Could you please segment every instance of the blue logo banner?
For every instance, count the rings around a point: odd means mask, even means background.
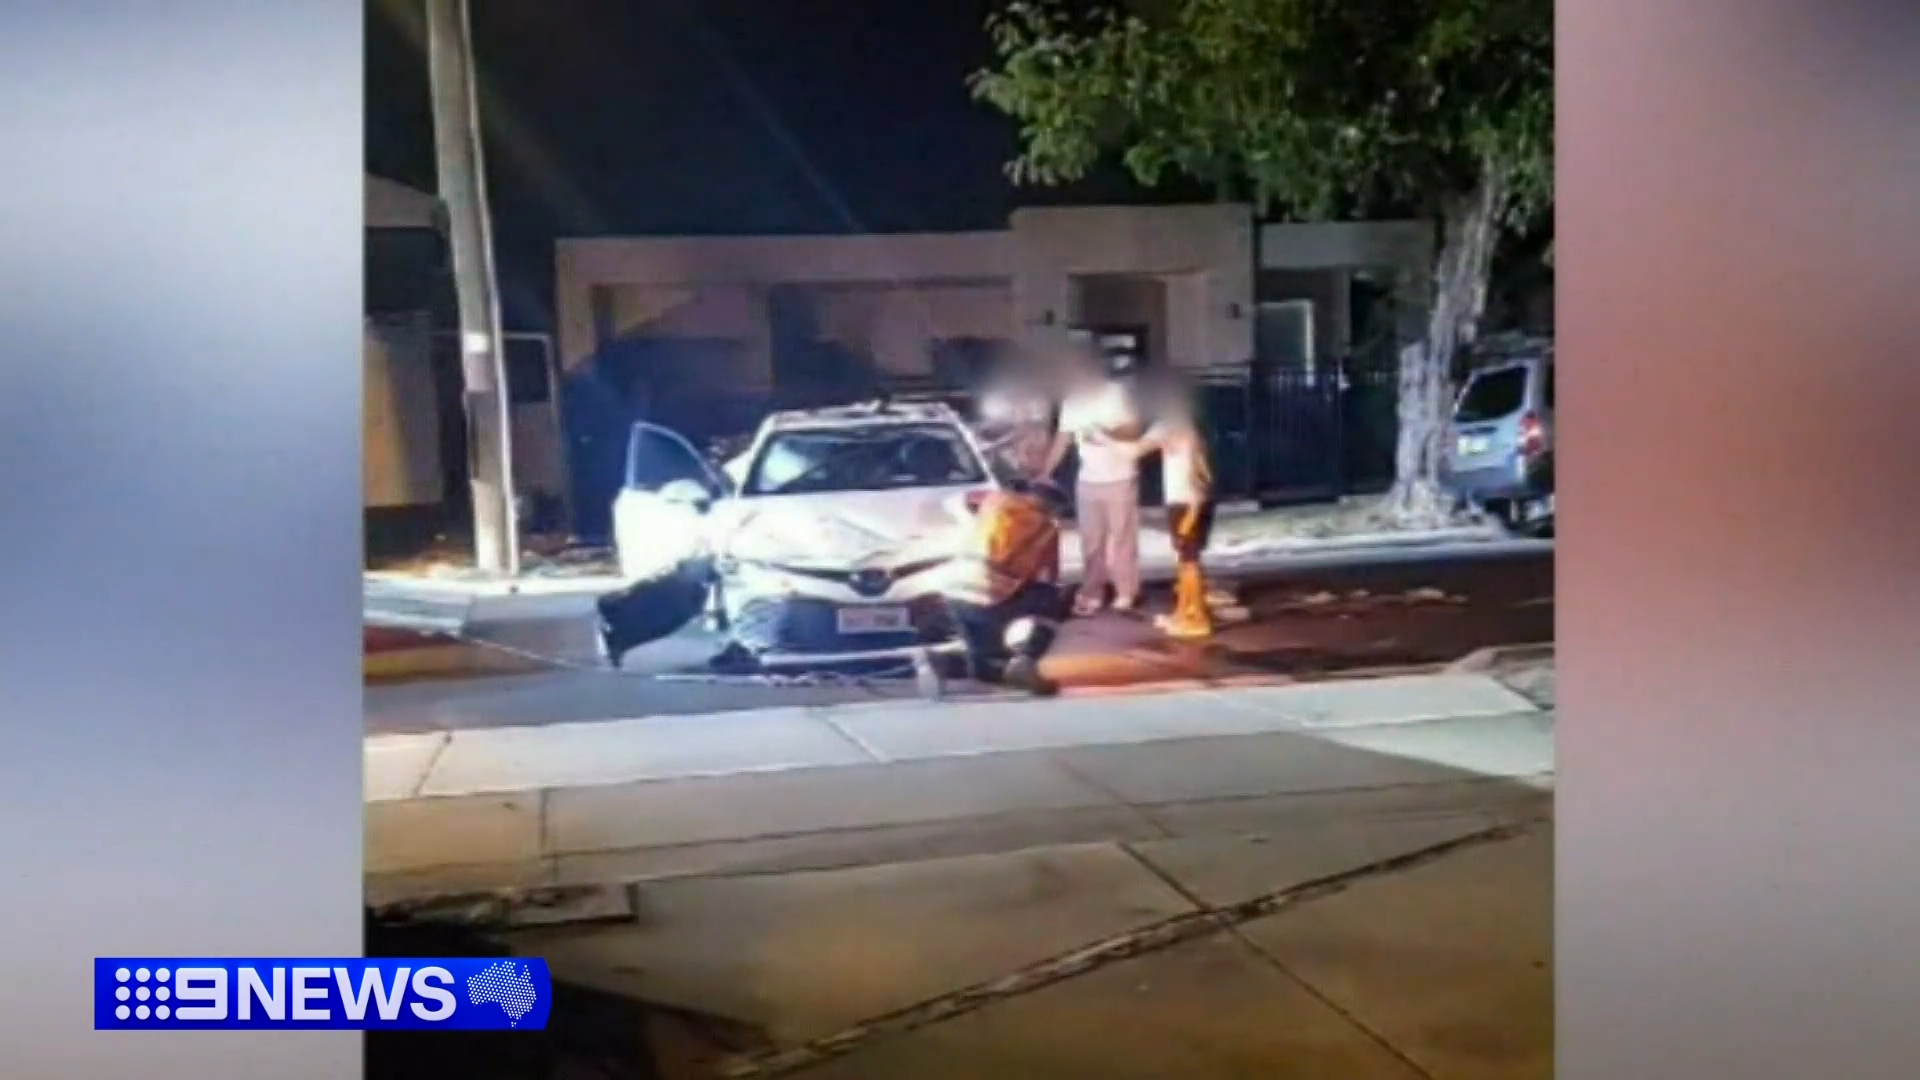
[[[546,961],[535,958],[428,958],[424,959],[113,957],[94,960],[96,1030],[164,1030],[287,1029],[310,1030],[542,1030],[548,1021],[553,998]]]

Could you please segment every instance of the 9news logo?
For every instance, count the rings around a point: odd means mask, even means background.
[[[232,1029],[365,1030],[401,1029],[538,1030],[545,1027],[551,1008],[551,983],[544,960],[523,958],[364,959],[97,958],[94,965],[96,1030],[207,1030]]]

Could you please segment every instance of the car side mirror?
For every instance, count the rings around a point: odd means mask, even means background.
[[[713,493],[697,481],[690,479],[680,479],[669,482],[657,492],[662,499],[673,504],[690,506],[704,511],[713,500]]]

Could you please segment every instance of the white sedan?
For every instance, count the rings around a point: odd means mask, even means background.
[[[943,598],[974,585],[984,566],[971,555],[972,511],[981,496],[1000,487],[983,446],[954,410],[940,404],[897,404],[779,413],[764,422],[747,452],[715,470],[683,438],[663,428],[642,423],[634,428],[627,483],[614,506],[615,544],[624,577],[635,583],[698,572],[711,582],[710,610],[716,624],[763,667],[904,656],[926,649],[963,651],[963,635]]]

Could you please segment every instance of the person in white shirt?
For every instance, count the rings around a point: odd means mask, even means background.
[[[1144,433],[1137,407],[1129,388],[1110,375],[1098,351],[1082,347],[1072,354],[1067,391],[1063,397],[1059,426],[1040,475],[1052,476],[1071,449],[1079,458],[1075,502],[1083,560],[1083,582],[1073,609],[1078,616],[1090,615],[1101,609],[1111,585],[1115,611],[1132,612],[1140,598],[1138,455],[1130,444]]]

